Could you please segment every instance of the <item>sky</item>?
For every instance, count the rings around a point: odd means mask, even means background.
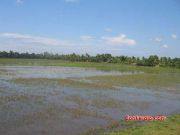
[[[143,56],[155,55],[173,57],[180,57],[180,0],[0,0],[0,51],[7,51],[11,50],[21,52],[40,53],[46,51],[52,53],[66,54],[73,53],[83,54],[87,53],[93,55],[104,53],[111,53],[112,55]]]

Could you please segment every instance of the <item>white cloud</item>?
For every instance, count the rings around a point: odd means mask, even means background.
[[[70,3],[79,2],[79,0],[63,0],[66,2]]]
[[[93,40],[95,38],[93,37],[88,35],[84,35],[80,37],[82,39],[80,40],[86,41]]]
[[[168,48],[168,45],[165,44],[161,46],[164,48]]]
[[[174,40],[175,38],[176,40],[177,36],[176,34],[172,34],[171,36]]]
[[[163,40],[161,38],[157,37],[155,39],[156,42],[161,42]]]
[[[108,32],[112,32],[112,29],[110,28],[106,28],[105,31]]]
[[[134,46],[136,43],[136,41],[132,39],[127,38],[127,36],[123,34],[121,34],[121,35],[113,37],[104,37],[100,38],[107,44],[116,45],[121,45]]]
[[[28,35],[24,34],[12,33],[0,33],[0,38],[5,38],[9,40],[12,40],[17,43],[32,44],[50,45],[58,46],[65,45],[69,45],[71,44],[67,41],[57,39],[51,38],[41,37]]]

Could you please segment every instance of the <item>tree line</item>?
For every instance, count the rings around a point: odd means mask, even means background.
[[[156,55],[152,55],[146,58],[144,57],[137,57],[131,56],[133,57],[123,56],[113,56],[110,54],[98,54],[95,56],[91,56],[88,54],[87,53],[82,55],[76,54],[75,53],[69,54],[54,54],[46,52],[37,54],[33,53],[27,53],[29,52],[24,53],[21,53],[12,51],[6,52],[8,51],[0,51],[0,58],[17,58],[36,59],[55,59],[72,61],[87,62],[99,62],[116,63],[129,64],[141,66],[152,66],[152,67],[156,66],[167,67],[171,67],[180,68],[180,58],[163,57],[159,57]]]

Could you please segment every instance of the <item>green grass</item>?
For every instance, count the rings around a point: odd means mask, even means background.
[[[3,66],[61,66],[76,67],[82,67],[80,66],[87,67],[92,66],[92,63],[86,64],[82,64],[85,62],[72,62],[60,60],[43,59],[20,59],[10,58],[12,59],[8,58],[0,58],[0,65]]]
[[[144,67],[132,65],[115,64],[105,63],[81,62],[74,62],[58,60],[34,59],[0,59],[0,66],[56,66],[75,67],[90,68],[94,68],[100,70],[110,71],[133,72],[140,71],[145,73],[141,74],[137,74],[118,76],[103,76],[87,77],[86,79],[92,80],[93,83],[82,82],[74,80],[68,79],[43,79],[45,78],[29,79],[20,78],[12,81],[16,82],[14,83],[19,83],[29,85],[36,85],[43,84],[41,85],[51,84],[55,84],[73,87],[89,88],[108,89],[113,89],[113,86],[127,87],[148,88],[156,90],[159,89],[168,90],[179,93],[180,75],[180,69],[171,68],[153,67]],[[117,122],[112,123],[112,125],[105,130],[100,129],[100,131],[98,134],[92,131],[92,135],[180,135],[180,114],[169,117],[166,121],[156,121],[146,122],[143,124],[139,124],[131,122],[124,122],[120,123],[120,129],[115,129],[111,128],[117,126]],[[94,100],[91,104],[92,104],[100,108],[105,106],[114,107],[121,107],[121,105],[115,101],[111,101],[107,100],[98,101]],[[68,110],[71,114],[75,114],[74,118],[75,117],[79,117],[83,115],[88,116],[100,117],[94,112],[88,112],[80,108],[72,110]],[[85,106],[90,103],[86,102],[82,103],[83,99],[76,97],[70,97],[65,100],[72,100],[76,102],[81,106]],[[18,96],[20,97],[14,97],[8,98],[8,101],[15,101],[19,100],[25,101],[30,98],[24,97]],[[57,111],[51,110],[46,110],[51,114],[56,115]],[[0,71],[0,75],[6,73],[6,71]],[[144,108],[149,105],[145,104]],[[43,116],[41,112],[39,116]],[[106,133],[103,131],[107,131]]]
[[[11,58],[13,59],[4,58],[0,58],[0,66],[57,66],[74,67],[78,67],[91,68],[95,68],[101,70],[105,70],[110,71],[110,70],[126,72],[131,71],[142,71],[148,73],[152,73],[169,72],[171,73],[178,72],[180,73],[180,69],[171,68],[153,67],[144,67],[132,65],[116,64],[107,63],[103,63],[85,62],[77,62],[65,61],[59,60],[41,59],[17,59]]]
[[[146,122],[145,124],[141,125],[134,126],[130,128],[123,129],[119,131],[110,132],[101,134],[102,135],[179,135],[180,133],[180,113],[179,115],[175,115],[170,117],[168,117],[168,119],[164,121],[154,121]]]
[[[169,90],[175,92],[179,92],[177,90],[179,86],[178,87],[176,86],[180,84],[180,69],[171,68],[153,67],[144,67],[132,65],[114,64],[108,63],[104,63],[82,62],[74,62],[58,60],[40,59],[9,59],[3,58],[5,59],[0,59],[0,66],[59,66],[72,67],[93,68],[100,70],[110,71],[131,72],[135,72],[137,71],[144,72],[144,74],[125,75],[123,76],[99,76],[88,78],[87,79],[95,81],[99,82],[97,83],[91,83],[93,84],[83,82],[79,82],[70,80],[61,80],[58,82],[65,85],[78,86],[76,87],[88,88],[86,87],[93,88],[97,88],[112,89],[114,85],[115,86],[126,87],[132,87],[152,89],[162,89]],[[6,72],[0,70],[0,74],[6,74]]]
[[[102,127],[90,129],[86,132],[81,135],[179,135],[180,133],[180,114],[175,114],[177,115],[170,116],[164,121],[146,121],[142,122],[136,121],[125,121],[123,120],[119,122],[115,121],[113,121],[106,127],[102,128]]]
[[[114,86],[127,87],[131,87],[153,89],[161,89],[170,91],[175,92],[179,92],[178,88],[178,84],[180,84],[180,75],[179,73],[175,74],[173,73],[169,74],[165,73],[158,73],[160,74],[154,73],[145,73],[141,74],[126,75],[120,76],[100,76],[90,77],[87,79],[93,80],[93,81],[105,84],[109,86]]]

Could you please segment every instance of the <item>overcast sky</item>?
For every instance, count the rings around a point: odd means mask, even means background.
[[[56,53],[65,54],[74,52],[79,54],[88,53],[92,55],[99,53],[110,53],[114,55],[143,56],[147,56],[151,54],[155,54],[162,56],[180,57],[180,0],[0,0],[0,51],[7,50],[11,50],[21,52],[33,52],[37,53],[46,51]]]

